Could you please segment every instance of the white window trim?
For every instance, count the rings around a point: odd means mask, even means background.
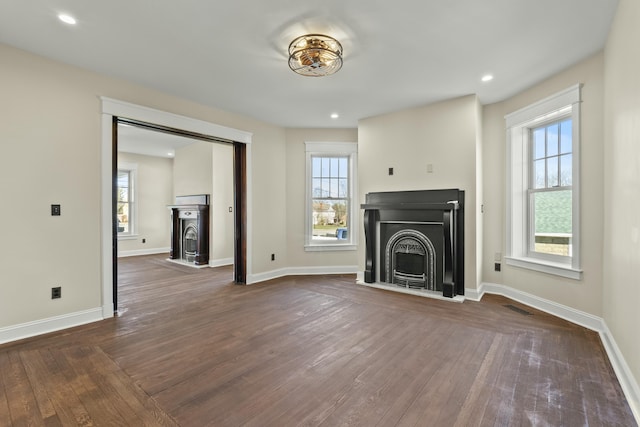
[[[130,202],[130,229],[128,233],[123,234],[117,233],[118,240],[130,240],[137,239],[138,235],[138,209],[137,205],[138,201],[137,193],[138,179],[138,163],[118,162],[117,170],[126,170],[130,172],[130,184],[131,198],[132,202]]]
[[[582,278],[580,247],[580,126],[581,84],[577,84],[554,95],[505,116],[506,124],[506,245],[506,253],[505,260],[508,265],[524,268],[578,280]],[[573,137],[572,152],[572,257],[533,257],[528,254],[528,185],[530,174],[528,173],[530,152],[529,147],[529,129],[561,117],[571,117]],[[566,264],[560,261],[566,259]]]
[[[305,223],[305,251],[332,251],[353,250],[357,249],[358,234],[356,225],[359,211],[356,204],[357,186],[357,143],[351,142],[305,142],[306,160]],[[312,216],[311,185],[312,181],[311,172],[311,156],[319,154],[341,156],[349,155],[349,197],[350,199],[348,240],[342,243],[338,243],[331,241],[313,241],[312,236]]]

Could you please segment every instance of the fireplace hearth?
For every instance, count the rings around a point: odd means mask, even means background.
[[[436,294],[449,298],[464,294],[464,190],[432,190],[370,193],[366,194],[366,203],[361,206],[364,210],[364,217],[366,248],[366,261],[364,275],[364,284],[379,284],[386,288],[391,287]]]

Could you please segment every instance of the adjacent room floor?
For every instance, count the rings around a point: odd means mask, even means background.
[[[311,276],[283,278],[251,286],[233,285],[231,267],[194,269],[165,261],[164,255],[124,258],[118,262],[122,316],[46,336],[0,346],[0,425],[299,426],[476,426],[532,425],[537,426],[636,426],[597,333],[501,297],[486,295],[481,302],[451,303],[358,286],[354,276]]]

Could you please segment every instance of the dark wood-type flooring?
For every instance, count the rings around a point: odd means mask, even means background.
[[[120,317],[0,347],[0,426],[142,425],[153,426],[591,426],[635,426],[635,422],[596,333],[501,297],[486,295],[482,302],[450,303],[357,286],[353,276],[310,276],[285,278],[250,286],[233,285],[231,268],[195,269],[168,263],[162,255],[120,259],[120,301],[124,312]]]

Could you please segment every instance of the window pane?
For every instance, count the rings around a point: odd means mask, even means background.
[[[348,158],[343,157],[339,159],[339,177],[342,178],[347,178],[348,176]]]
[[[117,209],[118,233],[128,233],[130,229],[129,224],[130,213],[129,211],[130,206],[128,203],[118,202]]]
[[[118,171],[117,176],[117,187],[129,187],[129,172],[127,171]]]
[[[533,131],[533,135],[534,143],[534,159],[539,159],[545,157],[545,128],[540,128]]]
[[[335,177],[337,177],[339,172],[339,165],[338,167],[339,159],[337,158],[331,158],[330,161],[330,176]]]
[[[318,178],[313,178],[312,181],[312,197],[316,198],[317,197],[322,197],[322,193],[321,180]]]
[[[330,158],[321,158],[321,175],[322,177],[326,177],[330,176]]]
[[[332,208],[335,213],[334,222],[337,225],[341,227],[347,227],[347,215],[348,209],[347,211],[348,203],[344,200],[342,201],[337,201],[333,203]]]
[[[129,200],[129,192],[128,188],[124,187],[119,187],[117,193],[118,199],[116,199],[120,202],[128,202]]]
[[[321,169],[321,158],[317,157],[312,157],[312,177],[320,177]]]
[[[572,152],[572,120],[566,120],[560,123],[560,153],[564,154]]]
[[[339,190],[338,197],[343,198],[349,197],[348,196],[348,181],[346,178],[342,178],[340,179],[339,180]]]
[[[329,197],[329,192],[330,186],[329,179],[323,179],[325,178],[321,179],[321,188],[322,188],[320,197]]]
[[[333,198],[337,198],[339,197],[338,184],[339,184],[338,179],[331,179],[330,182],[331,187],[330,190],[330,197]],[[336,165],[337,167],[337,163],[336,161]]]
[[[558,129],[559,127],[557,123],[547,127],[547,156],[554,156],[558,155]]]
[[[336,234],[338,226],[336,223],[336,213],[332,206],[334,203],[330,200],[313,200],[312,210],[313,220],[312,235],[313,239],[320,240],[336,240],[337,238]]]
[[[534,172],[534,188],[545,188],[546,184],[545,175],[545,161],[546,160],[543,159],[535,161]]]
[[[534,250],[541,253],[569,256],[572,254],[571,249],[572,227],[572,190],[561,190],[559,191],[553,191],[537,192],[532,194],[532,199],[534,218],[535,223]]]
[[[568,154],[560,156],[560,186],[572,186],[572,154]]]
[[[556,187],[559,185],[558,174],[558,157],[552,157],[547,159],[547,188]]]

